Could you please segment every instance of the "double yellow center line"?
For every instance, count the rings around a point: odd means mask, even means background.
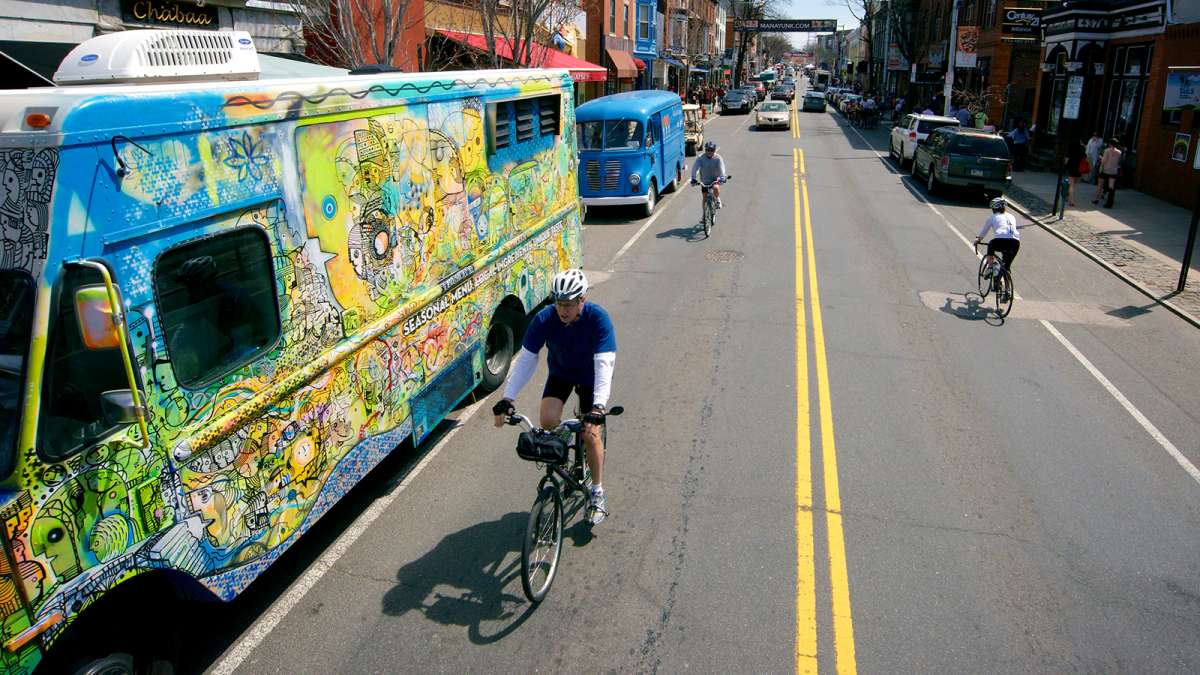
[[[817,611],[815,570],[816,564],[813,497],[811,396],[809,375],[807,305],[811,308],[813,352],[817,386],[825,517],[831,597],[831,610],[836,670],[841,675],[857,673],[836,452],[825,345],[803,150],[793,148],[794,224],[796,248],[795,297],[797,376],[796,516],[797,560],[795,665],[797,673],[818,673]],[[793,106],[793,137],[799,137],[796,112]],[[808,293],[806,297],[806,266]]]

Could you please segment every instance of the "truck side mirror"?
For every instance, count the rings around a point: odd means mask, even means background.
[[[79,330],[85,346],[90,350],[115,348],[120,346],[120,334],[117,328],[116,319],[106,287],[101,284],[78,287],[75,294],[75,306]]]
[[[133,392],[127,389],[106,391],[101,394],[101,409],[104,420],[111,425],[130,424],[138,422],[140,408],[135,401]]]

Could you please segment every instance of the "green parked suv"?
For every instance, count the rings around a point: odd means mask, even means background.
[[[913,177],[924,177],[931,194],[947,185],[968,188],[981,191],[989,198],[1004,193],[1012,183],[1012,162],[1005,140],[998,135],[968,128],[943,127],[933,131],[924,142],[918,145],[913,160]]]

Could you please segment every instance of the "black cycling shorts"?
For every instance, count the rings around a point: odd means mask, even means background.
[[[585,414],[591,410],[594,396],[593,388],[576,384],[550,374],[544,387],[543,398],[551,397],[561,400],[565,405],[573,390],[578,396],[580,413]]]
[[[1016,257],[1020,247],[1020,240],[1009,238],[992,238],[987,245],[987,254],[992,255],[998,252],[1002,254],[1001,257],[1006,268],[1011,270],[1012,264]]]

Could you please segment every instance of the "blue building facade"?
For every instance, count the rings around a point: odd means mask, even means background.
[[[659,58],[659,50],[657,24],[657,0],[636,0],[636,27],[634,56],[645,62],[646,68],[639,72],[636,85],[636,89],[647,89],[654,88],[654,72],[656,66],[662,67],[655,63]]]

